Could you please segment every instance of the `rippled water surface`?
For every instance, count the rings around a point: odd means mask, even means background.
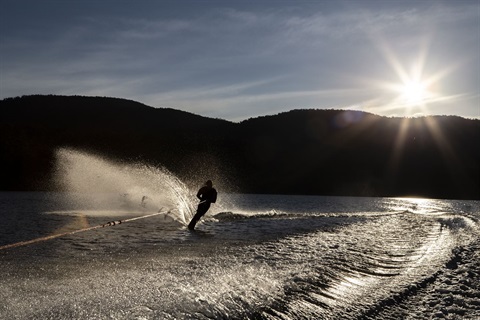
[[[187,198],[171,202],[141,197],[137,194],[112,193],[100,195],[53,193],[0,193],[0,319],[334,319],[480,319],[480,245],[479,234],[480,202],[470,201],[386,198],[360,198],[253,195],[219,195],[219,199],[192,233],[185,229],[194,208]],[[73,231],[122,220],[128,222],[69,234]],[[64,236],[50,239],[43,238],[59,234]],[[159,215],[140,218],[155,213]]]

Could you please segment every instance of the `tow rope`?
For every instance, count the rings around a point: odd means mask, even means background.
[[[3,250],[23,246],[29,245],[34,243],[41,242],[61,237],[91,230],[113,226],[132,221],[146,218],[162,214],[169,214],[170,210],[166,211],[162,211],[163,207],[156,213],[150,214],[138,217],[131,218],[122,220],[116,220],[112,221],[102,224],[94,226],[76,230],[66,232],[38,238],[30,240],[18,242],[16,243],[0,246],[0,250]]]

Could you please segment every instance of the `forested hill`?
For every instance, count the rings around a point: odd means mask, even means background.
[[[146,163],[165,167],[187,182],[194,184],[207,178],[213,179],[220,190],[259,193],[373,196],[418,196],[438,198],[480,199],[480,147],[480,121],[448,116],[441,116],[409,119],[403,118],[387,118],[361,112],[336,110],[295,110],[279,114],[251,119],[238,123],[208,118],[174,109],[154,108],[132,101],[113,98],[67,96],[27,96],[0,100],[0,190],[56,190],[52,178],[55,167],[55,151],[60,147],[69,147],[99,155],[117,161]]]

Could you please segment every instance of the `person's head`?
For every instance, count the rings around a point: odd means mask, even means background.
[[[212,187],[213,185],[213,184],[211,180],[207,180],[205,184],[207,185],[205,186]]]

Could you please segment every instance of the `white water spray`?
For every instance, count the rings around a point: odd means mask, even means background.
[[[70,201],[74,202],[76,208],[80,208],[84,213],[87,209],[92,214],[108,215],[112,214],[116,215],[123,214],[129,215],[155,212],[162,208],[170,210],[173,218],[184,224],[188,223],[194,211],[192,198],[186,185],[166,169],[138,163],[130,164],[118,164],[90,154],[69,149],[58,149],[57,154],[57,180],[66,192]]]

